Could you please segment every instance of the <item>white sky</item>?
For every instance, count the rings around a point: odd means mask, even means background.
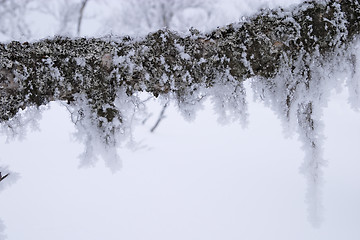
[[[134,134],[146,147],[134,152],[126,148],[118,149],[123,161],[123,170],[114,174],[100,161],[93,168],[79,169],[77,156],[82,152],[84,146],[72,140],[71,135],[74,129],[66,109],[54,102],[49,110],[44,112],[40,125],[41,131],[28,133],[25,140],[5,143],[5,136],[0,136],[0,165],[8,165],[11,170],[18,172],[21,176],[18,182],[0,193],[0,217],[6,226],[5,232],[9,240],[24,239],[51,240],[105,239],[110,240],[121,239],[132,240],[155,239],[196,240],[200,239],[213,240],[264,239],[291,240],[356,240],[360,239],[360,162],[360,114],[352,111],[347,103],[346,89],[340,94],[333,93],[332,100],[324,112],[325,134],[324,155],[329,164],[324,173],[325,183],[323,188],[324,222],[320,229],[315,229],[308,223],[305,199],[306,181],[299,171],[304,155],[301,149],[301,143],[295,139],[284,139],[279,121],[269,109],[253,101],[249,88],[249,126],[244,130],[239,124],[219,125],[209,103],[193,122],[187,123],[172,106],[166,113],[166,117],[154,134],[148,133],[155,117],[147,125],[138,127]],[[158,107],[154,107],[154,117],[159,111]]]

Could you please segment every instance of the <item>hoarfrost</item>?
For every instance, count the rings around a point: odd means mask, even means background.
[[[44,109],[49,108],[49,106],[45,107],[43,106],[39,108],[37,107],[29,107],[25,110],[21,110],[11,119],[5,122],[0,122],[0,133],[7,137],[7,142],[18,139],[19,140],[23,140],[25,137],[29,129],[32,130],[39,130],[39,122],[41,119],[41,114]]]
[[[76,131],[74,135],[76,139],[85,144],[85,150],[80,156],[80,166],[94,166],[100,157],[104,160],[109,169],[114,172],[120,169],[122,165],[120,157],[117,152],[117,148],[121,147],[123,143],[127,141],[133,144],[135,143],[132,134],[132,129],[134,125],[140,122],[136,115],[140,115],[145,114],[146,108],[141,99],[137,95],[127,96],[125,89],[119,89],[113,106],[107,105],[102,106],[102,111],[105,112],[114,111],[115,108],[118,112],[115,118],[110,122],[104,117],[99,118],[91,107],[91,99],[87,99],[85,95],[79,95],[76,100],[76,102],[67,107],[71,115],[71,120],[75,123]]]
[[[349,92],[349,98],[348,100],[351,107],[356,111],[360,111],[360,58],[360,40],[356,40],[358,41],[355,43],[350,56],[349,59],[350,64],[352,65],[352,69],[348,70],[352,73],[351,74],[347,79],[346,85]]]
[[[199,110],[203,109],[203,101],[206,96],[206,94],[202,91],[196,91],[191,94],[190,94],[175,98],[176,100],[178,109],[180,113],[184,118],[186,120],[190,122],[196,119],[196,114]]]
[[[49,70],[51,77],[60,81],[62,81],[63,77],[62,77],[58,68],[56,67],[54,67],[54,63],[52,59],[51,58],[47,58],[42,61],[46,63],[48,68],[49,68]]]
[[[185,52],[185,50],[184,46],[182,46],[179,44],[175,44],[175,46],[180,54],[180,57],[185,60],[190,60],[191,58],[191,56]]]
[[[272,79],[258,78],[252,79],[252,87],[257,98],[265,102],[265,104],[271,108],[283,123],[285,136],[292,136],[294,132],[297,132],[299,139],[303,145],[302,147],[305,153],[304,161],[300,168],[300,172],[306,177],[307,183],[307,188],[306,201],[308,205],[308,217],[310,222],[316,227],[321,225],[322,217],[322,200],[323,170],[327,163],[323,156],[323,150],[322,148],[325,137],[323,134],[323,123],[321,119],[323,114],[323,108],[326,107],[332,90],[340,88],[346,79],[351,79],[348,83],[349,90],[352,91],[358,87],[359,79],[351,69],[359,69],[356,67],[352,66],[348,59],[354,56],[353,51],[348,51],[340,49],[332,55],[325,59],[318,52],[311,56],[305,54],[296,61],[292,69],[283,66],[279,73]],[[352,99],[358,98],[357,92],[354,90]],[[353,105],[358,104],[357,100],[351,100]]]
[[[211,98],[215,112],[218,116],[218,122],[222,124],[226,124],[230,121],[239,121],[242,126],[246,128],[248,121],[248,117],[246,96],[246,92],[242,82],[235,79],[228,73],[224,76],[219,78],[216,85],[212,88],[207,91]]]
[[[84,58],[80,57],[76,57],[75,60],[77,65],[83,67],[85,67],[86,63],[86,60]]]

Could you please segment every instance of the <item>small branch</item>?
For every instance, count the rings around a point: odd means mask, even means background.
[[[77,27],[77,34],[79,37],[81,29],[81,25],[83,17],[84,10],[86,6],[86,5],[88,2],[88,0],[83,0],[81,4],[80,10],[79,11],[79,15]]]
[[[4,176],[3,177],[0,171],[0,182],[6,178],[9,174],[9,173]]]
[[[162,111],[160,113],[157,121],[153,127],[151,128],[150,132],[152,132],[153,133],[158,126],[162,119],[163,119],[167,116],[163,115],[165,114],[165,111],[169,104],[169,100],[163,107]]]

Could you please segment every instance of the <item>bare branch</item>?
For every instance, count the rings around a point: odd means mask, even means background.
[[[0,182],[4,180],[9,174],[8,172],[6,175],[2,176],[1,172],[0,171]]]
[[[169,100],[163,107],[161,112],[160,113],[158,118],[155,124],[151,129],[151,130],[149,131],[153,133],[156,129],[161,121],[167,116],[163,115],[165,114],[165,111],[169,104]]]
[[[79,16],[77,24],[77,35],[79,36],[81,31],[81,27],[83,16],[84,10],[86,6],[86,5],[88,2],[88,0],[83,0],[81,3],[80,9],[79,12]]]

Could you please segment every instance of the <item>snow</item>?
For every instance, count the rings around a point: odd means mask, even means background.
[[[191,59],[190,55],[185,52],[185,50],[184,46],[182,46],[179,44],[175,44],[176,47],[179,53],[180,53],[180,57],[185,60],[189,60]]]
[[[218,80],[218,84],[206,92],[211,96],[211,101],[213,105],[214,110],[218,117],[218,122],[221,124],[226,124],[230,122],[238,122],[244,127],[246,127],[248,123],[248,114],[247,110],[248,106],[246,98],[246,92],[244,87],[242,83],[232,77],[228,71],[227,73]]]
[[[86,63],[86,60],[84,58],[80,57],[76,57],[75,60],[77,65],[83,67],[85,67]]]

